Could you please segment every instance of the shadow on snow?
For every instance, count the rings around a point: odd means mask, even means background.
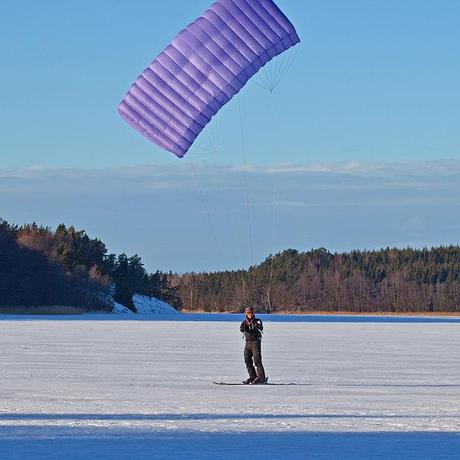
[[[358,460],[362,459],[411,460],[429,459],[433,460],[457,459],[460,448],[460,435],[456,433],[436,432],[353,432],[348,433],[328,432],[258,432],[246,431],[243,425],[241,433],[223,432],[187,431],[174,429],[164,430],[141,430],[134,428],[119,429],[94,427],[18,426],[2,426],[0,432],[0,451],[4,460],[57,459],[69,458],[73,460],[100,459],[123,460],[164,459],[237,460],[250,458],[254,460],[287,459],[293,460],[316,459],[325,459]]]

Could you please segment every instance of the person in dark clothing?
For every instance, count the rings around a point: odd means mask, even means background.
[[[264,368],[262,363],[261,346],[261,342],[263,327],[262,320],[255,317],[253,307],[249,307],[245,309],[246,319],[240,324],[240,330],[244,335],[245,340],[244,357],[245,363],[250,377],[242,383],[246,384],[262,384],[266,382],[266,378]]]

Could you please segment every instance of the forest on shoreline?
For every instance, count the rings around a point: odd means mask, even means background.
[[[5,220],[0,219],[0,307],[5,311],[33,312],[46,307],[51,307],[60,312],[75,309],[82,311],[112,311],[115,301],[136,312],[136,308],[133,302],[133,295],[137,293],[163,300],[180,306],[180,300],[176,298],[176,290],[169,285],[168,276],[159,272],[148,274],[139,255],[110,254],[102,240],[90,238],[84,230],[77,230],[72,226],[59,225],[55,230],[34,223],[21,226],[11,225]]]
[[[281,312],[290,313],[330,312],[409,313],[421,312],[436,313],[460,311],[460,246],[443,246],[429,249],[391,248],[369,251],[354,251],[347,253],[332,253],[323,248],[302,252],[290,249],[269,257],[262,263],[245,270],[210,273],[191,273],[172,277],[171,284],[177,287],[179,296],[185,308],[190,311],[219,312],[241,312],[245,305],[253,305],[260,311],[271,313]]]
[[[250,304],[260,312],[275,313],[347,312],[352,313],[447,313],[460,312],[460,246],[452,246],[418,249],[409,248],[354,251],[347,253],[333,253],[323,248],[302,252],[291,249],[270,256],[263,262],[248,269],[207,273],[193,273],[177,274],[160,272],[148,273],[144,267],[141,257],[111,254],[101,240],[89,237],[85,231],[61,224],[55,230],[35,224],[17,226],[0,219],[0,306],[33,310],[38,307],[55,306],[77,308],[83,311],[111,311],[115,301],[135,311],[132,295],[136,293],[164,300],[178,309],[199,312],[240,312]]]

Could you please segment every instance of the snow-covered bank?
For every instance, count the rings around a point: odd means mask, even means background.
[[[133,302],[137,310],[137,313],[132,312],[131,310],[124,306],[118,303],[114,302],[114,308],[112,313],[118,314],[137,315],[179,315],[179,312],[173,307],[167,303],[158,299],[149,297],[142,295],[137,294],[133,296]]]
[[[460,422],[460,336],[458,322],[418,322],[409,318],[402,322],[329,322],[266,322],[263,348],[265,364],[271,382],[297,383],[291,386],[225,387],[212,385],[211,380],[238,381],[246,374],[241,352],[243,345],[236,321],[186,321],[178,314],[179,321],[131,321],[72,319],[0,320],[0,366],[2,373],[0,392],[0,458],[7,460],[56,459],[216,459],[247,459],[246,444],[255,445],[252,459],[441,459],[458,458]]]

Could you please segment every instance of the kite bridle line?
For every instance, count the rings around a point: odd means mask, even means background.
[[[297,57],[299,47],[302,43],[299,43],[283,53],[275,57],[265,65],[260,70],[253,78],[254,83],[264,89],[271,93],[275,90],[289,73]]]

